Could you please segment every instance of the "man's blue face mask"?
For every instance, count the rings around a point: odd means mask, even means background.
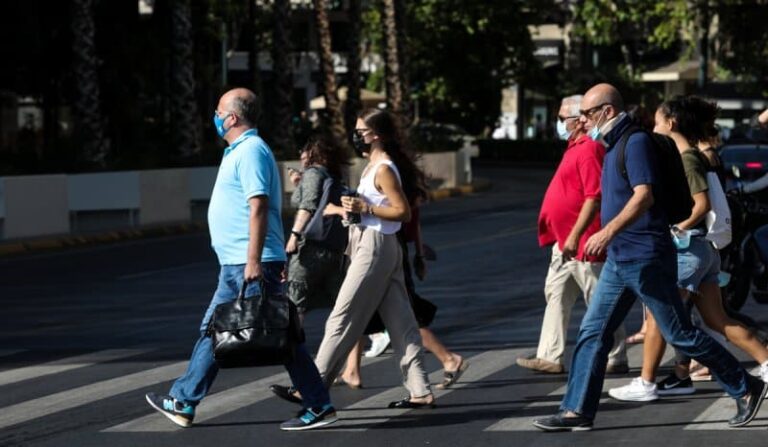
[[[218,135],[223,139],[225,135],[229,129],[224,127],[224,122],[229,115],[229,113],[220,118],[217,112],[214,112],[213,118],[213,122],[215,126]]]

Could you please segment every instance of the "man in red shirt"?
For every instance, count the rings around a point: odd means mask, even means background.
[[[588,305],[605,260],[604,255],[597,257],[584,254],[584,244],[590,236],[600,230],[599,210],[601,173],[606,148],[589,138],[579,118],[581,95],[563,98],[558,116],[558,135],[568,141],[568,146],[544,197],[538,223],[538,238],[541,246],[552,245],[552,254],[544,291],[547,304],[545,311],[537,353],[534,358],[517,358],[518,366],[548,373],[564,373],[564,367],[562,362],[571,310],[581,291]],[[607,373],[623,373],[628,371],[627,359],[624,341],[623,325],[614,335],[614,346],[609,356]]]

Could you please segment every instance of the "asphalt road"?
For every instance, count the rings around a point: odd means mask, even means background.
[[[363,365],[363,390],[334,387],[331,394],[342,421],[322,430],[299,433],[280,432],[278,423],[293,416],[298,408],[271,396],[266,386],[287,381],[282,367],[272,367],[221,371],[209,397],[198,407],[195,427],[181,430],[150,409],[142,397],[147,391],[164,392],[185,367],[200,320],[216,284],[217,265],[205,234],[160,238],[0,259],[0,445],[90,446],[247,445],[294,446],[350,446],[597,445],[710,444],[755,444],[768,426],[768,410],[762,410],[749,429],[728,429],[723,423],[736,408],[715,383],[702,383],[695,395],[644,405],[621,403],[605,398],[592,433],[548,434],[537,432],[529,423],[534,417],[555,412],[563,393],[566,375],[538,375],[514,366],[515,357],[535,351],[543,308],[542,286],[548,260],[548,251],[537,247],[535,222],[539,203],[552,171],[497,167],[478,168],[476,175],[492,179],[494,186],[489,192],[432,203],[423,212],[425,240],[438,251],[438,261],[429,264],[428,278],[418,285],[421,294],[440,306],[432,329],[449,347],[469,359],[470,367],[456,388],[438,393],[438,409],[406,411],[384,409],[387,402],[404,397],[396,361],[390,352]],[[314,352],[320,340],[327,309],[310,313],[307,323],[309,348]],[[630,350],[630,375],[610,377],[605,388],[622,384],[639,373],[640,348]],[[749,302],[745,311],[761,322],[768,320],[768,307]],[[580,302],[573,312],[569,340],[572,345],[584,308]],[[434,383],[443,373],[432,355],[425,356]],[[637,306],[626,321],[630,333],[639,327],[640,313]],[[756,366],[742,354],[738,354],[748,367]]]

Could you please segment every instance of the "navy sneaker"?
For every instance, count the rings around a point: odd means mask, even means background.
[[[736,399],[737,407],[737,414],[729,420],[728,425],[731,427],[741,427],[746,425],[752,421],[758,412],[761,405],[768,391],[768,385],[755,377],[749,375],[749,386],[747,394],[744,397]]]
[[[308,408],[301,411],[296,418],[291,419],[281,424],[279,429],[287,431],[294,431],[309,430],[329,425],[338,420],[334,407],[330,404],[327,404],[320,408]]]
[[[593,421],[583,416],[567,417],[566,418],[562,412],[561,413],[541,419],[534,420],[533,425],[538,428],[545,431],[550,432],[575,431],[588,431],[592,429],[593,425]]]
[[[662,396],[667,395],[687,395],[695,393],[695,389],[690,376],[680,380],[674,373],[672,373],[663,380],[657,383],[657,394]]]
[[[195,411],[192,406],[181,402],[168,395],[160,395],[153,393],[147,393],[145,397],[148,403],[156,410],[167,417],[172,421],[178,425],[186,428],[192,426]]]

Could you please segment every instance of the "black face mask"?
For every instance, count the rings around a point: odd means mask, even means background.
[[[370,143],[365,143],[363,135],[362,137],[358,132],[354,132],[352,138],[353,145],[355,152],[359,157],[363,157],[363,153],[370,153],[370,149],[371,145]]]

